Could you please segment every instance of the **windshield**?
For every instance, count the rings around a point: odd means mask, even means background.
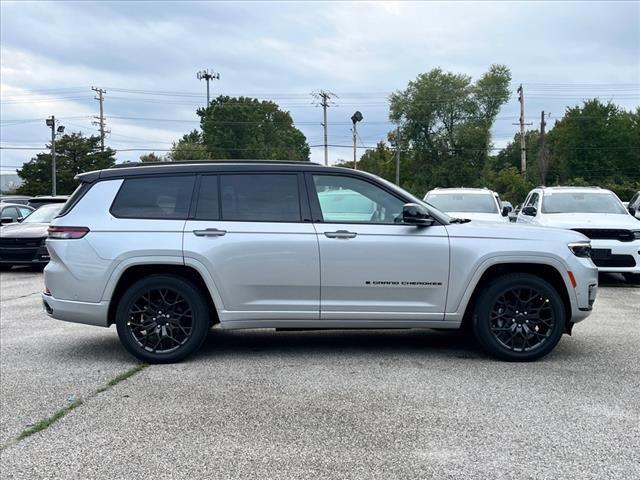
[[[496,202],[491,194],[451,193],[439,193],[437,194],[429,194],[426,199],[429,204],[433,205],[439,209],[446,212],[492,213],[498,213],[498,208]]]
[[[60,204],[45,205],[36,210],[25,218],[22,223],[50,223],[62,208],[64,204],[60,203]]]
[[[542,212],[550,214],[559,213],[596,213],[623,214],[627,213],[620,201],[611,192],[599,193],[589,193],[568,192],[564,193],[546,193],[543,198],[542,207]]]

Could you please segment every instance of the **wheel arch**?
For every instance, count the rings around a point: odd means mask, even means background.
[[[209,288],[200,272],[191,266],[168,263],[156,263],[152,264],[136,264],[126,267],[119,276],[110,297],[107,320],[109,326],[115,323],[115,315],[118,303],[125,291],[138,280],[147,276],[152,275],[163,274],[176,276],[184,279],[194,284],[200,290],[208,305],[210,313],[212,324],[220,323],[220,319],[217,305],[213,298]]]
[[[482,270],[477,281],[470,292],[464,305],[464,313],[462,319],[462,327],[467,328],[470,326],[476,302],[479,295],[483,288],[497,278],[508,274],[517,273],[526,273],[534,275],[550,283],[558,292],[562,299],[566,317],[565,332],[570,334],[573,324],[571,321],[573,304],[565,279],[557,266],[548,263],[538,262],[514,262],[493,263]]]

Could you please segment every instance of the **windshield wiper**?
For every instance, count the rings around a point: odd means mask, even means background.
[[[471,222],[471,219],[461,218],[450,218],[449,221],[449,223],[458,223],[462,224],[466,223]]]

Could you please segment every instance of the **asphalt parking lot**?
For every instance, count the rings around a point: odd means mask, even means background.
[[[552,354],[537,363],[513,364],[491,360],[461,333],[426,330],[324,332],[212,331],[202,352],[186,363],[142,368],[120,348],[115,330],[63,323],[48,318],[41,310],[39,293],[43,285],[40,272],[17,271],[0,273],[0,477],[5,478],[262,478],[403,478],[582,478],[640,478],[640,288],[625,286],[617,277],[604,277],[593,316],[575,327],[573,337],[565,336]],[[51,426],[18,441],[21,433],[72,404],[83,403]]]

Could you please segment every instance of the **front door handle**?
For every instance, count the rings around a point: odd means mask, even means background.
[[[345,239],[354,238],[358,235],[354,232],[350,232],[346,230],[337,230],[339,231],[331,232],[326,232],[324,233],[326,237],[331,238]]]
[[[224,236],[227,232],[226,230],[222,230],[215,228],[208,228],[210,229],[198,230],[193,230],[194,235],[202,237],[208,236],[211,237],[215,237]]]

